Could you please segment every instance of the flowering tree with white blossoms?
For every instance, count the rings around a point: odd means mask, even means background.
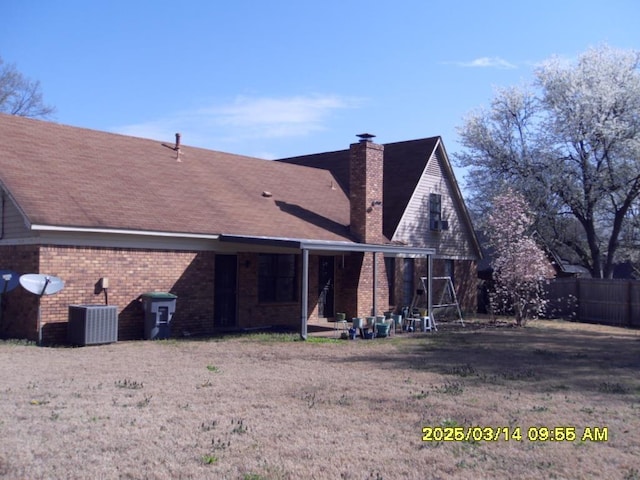
[[[492,310],[513,312],[517,325],[523,326],[530,318],[535,318],[543,312],[546,302],[543,296],[542,286],[544,281],[553,277],[554,272],[544,252],[532,237],[533,215],[524,197],[508,187],[504,192],[494,197],[491,212],[488,216],[486,226],[490,246],[494,249],[492,264],[493,270],[494,290],[491,295]]]
[[[555,253],[590,270],[593,277],[612,278],[616,262],[633,257],[640,263],[637,253],[640,249],[640,139],[640,51],[617,49],[604,45],[586,51],[573,63],[554,57],[538,67],[530,85],[500,89],[490,107],[472,112],[459,130],[463,150],[454,157],[459,165],[468,169],[466,188],[471,195],[470,203],[483,217],[488,200],[508,185],[524,194],[536,217],[536,230]]]

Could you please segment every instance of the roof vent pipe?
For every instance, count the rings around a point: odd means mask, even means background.
[[[176,132],[175,137],[175,145],[174,149],[176,152],[176,158],[177,162],[181,162],[180,156],[182,152],[181,152],[180,148],[181,134]]]

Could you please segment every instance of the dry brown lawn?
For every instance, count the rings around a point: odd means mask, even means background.
[[[378,340],[294,341],[295,335],[253,335],[220,339],[129,342],[79,348],[41,348],[13,342],[0,343],[0,477],[12,479],[65,478],[113,479],[117,478],[152,479],[205,478],[252,479],[448,479],[577,478],[640,479],[640,331],[540,320],[523,329],[472,323],[465,328],[442,328],[435,334],[406,334]],[[473,441],[480,429],[460,441],[423,441],[423,427],[459,427],[465,437],[468,427],[490,427],[499,431],[500,439]],[[532,441],[526,435],[545,435],[529,427],[560,427],[557,434],[575,432],[575,441]],[[518,428],[523,439],[504,439]]]

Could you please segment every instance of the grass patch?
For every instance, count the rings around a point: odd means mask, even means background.
[[[155,343],[162,345],[173,346],[180,344],[180,339],[176,338],[168,338],[164,339],[160,339],[154,340],[154,344]]]
[[[433,388],[434,392],[441,394],[456,396],[461,395],[464,391],[463,385],[459,382],[455,382],[447,381],[443,385],[439,386],[434,386]]]
[[[620,394],[625,394],[629,393],[631,389],[626,385],[621,383],[615,382],[603,382],[598,385],[598,391],[603,393]]]
[[[623,479],[626,480],[640,480],[640,470],[639,470],[635,468],[629,468],[624,474]]]
[[[231,422],[233,427],[231,431],[231,433],[238,434],[244,434],[248,432],[248,427],[244,424],[244,420],[242,419],[237,419],[239,420],[232,419]]]
[[[138,401],[135,405],[139,408],[143,408],[147,406],[151,403],[152,395],[146,396],[148,395],[145,395],[142,400]]]
[[[24,339],[0,339],[0,346],[37,346],[37,342]]]
[[[306,343],[317,344],[328,344],[345,343],[344,340],[339,339],[335,338],[321,337],[308,337],[306,341]]]
[[[478,374],[477,370],[473,366],[469,364],[459,365],[451,367],[446,373],[452,375],[454,375],[462,377],[466,377],[477,376]]]
[[[143,383],[128,379],[123,379],[125,380],[119,380],[115,382],[114,382],[116,387],[118,388],[136,390],[141,389],[144,387]]]
[[[287,333],[265,332],[255,332],[255,333],[242,334],[242,340],[246,342],[273,343],[285,343],[292,342],[301,341],[299,334],[295,333]],[[238,338],[237,336],[228,338]]]
[[[533,354],[539,356],[549,358],[556,358],[560,355],[558,353],[547,349],[541,348],[537,348],[533,350]]]
[[[3,382],[0,392],[0,431],[3,437],[0,468],[1,478],[41,478],[44,471],[58,477],[67,472],[81,472],[85,478],[137,478],[143,470],[158,478],[211,478],[283,480],[320,477],[346,480],[383,478],[490,478],[591,478],[595,472],[605,478],[639,479],[636,453],[640,447],[640,384],[637,373],[640,331],[546,322],[540,328],[464,327],[442,324],[437,333],[421,335],[398,334],[394,339],[353,342],[331,338],[310,341],[329,345],[302,345],[297,335],[274,331],[228,336],[229,341],[192,337],[179,339],[173,348],[158,342],[131,342],[77,349],[32,349],[0,345]],[[559,443],[526,440],[528,426],[576,426],[576,441]],[[498,441],[473,440],[473,435],[459,437],[471,427],[514,430],[521,427],[523,440],[518,442],[501,433]],[[424,427],[455,430],[458,441],[423,441]],[[50,452],[85,451],[88,455],[55,455]],[[596,428],[608,427],[607,445]],[[46,452],[33,440],[34,435],[46,442]],[[580,441],[587,426],[594,438]],[[572,355],[587,350],[588,358]],[[466,337],[464,345],[452,337]],[[333,337],[332,328],[321,333]],[[559,353],[552,360],[548,352]]]
[[[411,396],[412,399],[421,400],[427,398],[428,394],[428,393],[423,390],[422,390],[418,393],[412,393]]]
[[[205,454],[207,455],[203,455],[202,458],[203,463],[209,465],[217,463],[219,459],[215,455]]]

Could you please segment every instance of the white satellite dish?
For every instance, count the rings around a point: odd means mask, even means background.
[[[38,345],[42,345],[42,327],[40,301],[42,296],[54,294],[60,291],[64,288],[64,281],[57,277],[41,274],[25,274],[20,277],[19,282],[25,290],[38,296],[38,323],[37,327],[38,335]]]
[[[27,274],[20,276],[19,282],[23,288],[32,293],[41,296],[54,294],[62,290],[64,286],[64,281],[57,277],[40,274]]]

